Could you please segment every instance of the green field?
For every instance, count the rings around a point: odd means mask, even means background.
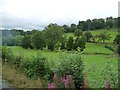
[[[85,50],[82,52],[87,53],[103,53],[108,54],[112,54],[114,53],[110,50],[104,47],[106,45],[95,43],[87,43],[86,46]]]
[[[118,80],[117,78],[118,72],[118,58],[116,53],[111,50],[105,47],[106,44],[98,43],[86,43],[86,47],[85,49],[81,54],[81,56],[85,70],[84,68],[84,71],[86,73],[88,81],[90,85],[90,87],[95,88],[105,87],[104,86],[104,84],[106,80],[108,80],[112,83],[110,79],[114,77],[110,75],[114,75],[115,82],[119,81]],[[61,60],[60,58],[63,54],[63,52],[61,51],[52,51],[54,52],[45,49],[43,50],[26,49],[23,48],[18,46],[7,46],[12,50],[15,55],[19,55],[20,54],[25,56],[23,57],[30,57],[36,55],[37,53],[41,53],[42,56],[46,57],[48,61],[50,64],[51,69],[56,69],[60,68],[60,64]],[[117,34],[117,30],[116,29],[112,29],[108,30],[108,34],[109,32],[112,38],[110,40],[106,41],[107,45],[112,45],[114,39]],[[100,30],[95,30],[91,31],[93,35],[96,35],[100,33],[100,32],[107,31],[104,29]],[[66,35],[67,37],[72,36],[74,36],[73,33],[67,33]],[[68,54],[70,53],[66,53],[66,55]]]
[[[113,54],[112,56],[112,51],[108,51],[110,50],[106,51],[108,50],[102,46],[100,47],[99,45],[99,48],[95,48],[99,51],[97,52],[103,52],[101,51],[105,50],[105,53],[110,53],[111,55],[99,55],[89,54],[91,55],[87,54],[89,55],[85,54],[81,54],[82,59],[85,69],[86,74],[87,72],[87,78],[90,83],[90,86],[93,87],[99,87],[103,85],[105,83],[103,83],[105,80],[104,81],[105,75],[101,75],[102,70],[106,70],[105,73],[107,73],[107,70],[106,65],[108,65],[108,64],[105,63],[109,63],[109,67],[111,68],[111,71],[112,73],[117,75],[118,74],[117,70],[118,72],[118,60],[117,55],[115,55]],[[59,68],[60,61],[60,57],[62,53],[63,52],[51,52],[47,50],[38,50],[24,49],[20,47],[15,46],[11,47],[12,46],[8,47],[11,48],[14,54],[24,54],[25,57],[29,57],[33,55],[37,55],[35,54],[40,53],[47,58],[51,66],[51,69],[55,69]],[[86,46],[90,48],[88,49],[90,50],[84,50],[88,52],[94,51],[91,45],[87,44],[89,45]],[[106,76],[109,80],[110,75]],[[96,84],[94,83],[97,82]],[[91,46],[91,48],[90,47]]]
[[[100,33],[105,31],[105,32],[109,33],[111,37],[110,40],[108,40],[105,42],[112,43],[115,37],[118,33],[118,30],[113,28],[114,29],[108,29],[110,30],[103,29],[91,31],[93,35],[96,35]]]
[[[94,35],[96,35],[100,33],[105,31],[105,32],[109,33],[111,37],[110,40],[105,41],[108,43],[113,43],[113,41],[115,37],[118,33],[118,29],[114,28],[108,30],[106,29],[102,29],[89,31]],[[73,33],[67,33],[66,36],[69,37],[70,36],[74,36]],[[85,32],[85,31],[84,30],[84,32]]]

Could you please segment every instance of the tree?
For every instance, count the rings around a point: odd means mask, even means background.
[[[84,33],[84,35],[86,38],[87,42],[91,41],[90,40],[93,36],[91,32],[88,31]]]
[[[63,25],[64,31],[66,33],[70,32],[70,27],[67,25]]]
[[[95,35],[91,38],[93,42],[96,42],[96,40],[98,37],[98,35]]]
[[[42,48],[46,46],[45,38],[43,32],[40,31],[32,35],[32,42],[33,46],[37,49],[44,49]]]
[[[95,30],[104,28],[105,24],[104,19],[100,18],[101,19],[95,19],[97,18],[93,19],[92,20],[90,27],[91,30]]]
[[[23,36],[19,35],[14,37],[13,36],[12,41],[14,46],[21,46],[22,44],[22,42]]]
[[[89,30],[90,30],[91,20],[89,19],[86,20],[86,26],[87,24],[86,29]]]
[[[118,17],[118,20],[117,27],[120,28],[120,17]],[[119,31],[120,31],[120,30],[119,29]]]
[[[77,27],[77,29],[81,29],[81,21],[79,21]]]
[[[47,41],[48,49],[52,51],[55,49],[55,45],[60,42],[61,39],[63,35],[64,28],[63,27],[56,24],[52,24],[48,25],[48,26],[45,31],[46,41]]]
[[[24,38],[22,40],[22,47],[28,49],[26,48],[31,48],[32,50],[33,46],[31,44],[31,36],[29,35],[28,35],[24,36]]]
[[[34,29],[30,32],[31,34],[32,35],[38,32],[39,34],[39,31],[35,29]]]
[[[67,46],[66,47],[68,51],[72,50],[73,48],[74,42],[73,37],[69,37],[68,41],[67,42]]]
[[[104,44],[105,40],[109,40],[111,38],[109,33],[105,32],[101,32],[98,36],[99,40],[102,40]]]
[[[80,25],[81,29],[85,31],[86,30],[88,30],[88,23],[85,21],[81,21],[81,27]]]
[[[80,37],[77,37],[74,42],[73,47],[73,49],[77,51],[78,45],[77,46],[77,42],[79,38]]]
[[[83,35],[83,31],[82,31],[78,29],[74,32],[74,36],[77,36],[78,37]]]
[[[79,47],[81,51],[81,52],[85,49],[86,41],[86,37],[82,36],[81,38],[78,38],[77,43],[77,49]]]
[[[71,26],[70,31],[74,33],[77,29],[77,28],[76,24],[71,24]]]
[[[110,28],[112,28],[114,26],[114,22],[112,17],[107,17],[106,20],[106,26]]]
[[[117,28],[118,28],[118,18],[114,18],[114,27]]]

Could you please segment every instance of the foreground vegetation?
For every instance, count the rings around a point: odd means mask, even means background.
[[[118,69],[118,60],[117,56],[113,54],[114,55],[109,54],[111,55],[96,55],[94,54],[90,55],[85,54],[81,54],[82,61],[85,69],[84,68],[84,73],[86,77],[88,82],[89,82],[89,87],[95,88],[104,87],[105,80],[107,80],[111,81],[112,84],[114,82],[117,83],[118,71],[117,73]],[[9,47],[15,55],[21,55],[23,56],[24,54],[24,58],[26,58],[34,56],[38,53],[41,53],[42,56],[46,57],[46,59],[47,59],[50,66],[50,69],[53,71],[55,71],[59,69],[60,67],[61,69],[60,64],[61,62],[65,62],[64,61],[60,59],[60,58],[62,54],[62,52],[52,52],[45,50],[36,50],[38,51],[30,49],[29,50],[19,47]],[[64,55],[68,55],[71,53],[67,53]],[[33,59],[26,59],[28,61]],[[102,69],[99,69],[100,68]],[[115,80],[112,80],[113,79]],[[113,86],[114,88],[114,85]]]

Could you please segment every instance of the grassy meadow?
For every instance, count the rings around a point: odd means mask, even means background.
[[[117,78],[117,77],[118,71],[117,73],[118,69],[118,58],[116,53],[111,50],[107,48],[105,48],[105,45],[107,44],[93,43],[87,43],[86,46],[85,50],[81,53],[81,57],[85,68],[84,72],[86,73],[86,78],[87,78],[90,85],[90,87],[94,88],[98,88],[103,86],[105,82],[103,81],[111,79],[112,78],[110,74],[111,73],[116,76],[115,78]],[[25,56],[23,57],[28,57],[36,55],[37,53],[41,53],[43,56],[47,58],[50,64],[51,69],[58,68],[59,68],[60,62],[60,56],[64,53],[61,51],[54,51],[52,52],[45,49],[43,50],[26,49],[23,48],[19,46],[7,46],[12,50],[15,55],[19,55],[20,54]],[[107,43],[111,43],[109,44],[113,43],[113,41],[117,33],[117,30],[112,29],[108,31],[108,34],[109,32],[112,38],[109,40],[105,42]],[[93,35],[96,35],[100,33],[100,32],[107,31],[103,29],[104,30],[95,30],[91,31]],[[73,34],[72,33],[68,33],[68,34],[65,35],[67,36],[73,36]],[[111,72],[106,71],[109,69],[111,69]],[[117,81],[117,79],[116,79],[116,83]],[[68,52],[67,54],[69,54]]]

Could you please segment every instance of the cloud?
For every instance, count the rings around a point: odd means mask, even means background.
[[[61,25],[66,24],[71,25],[69,24],[73,23],[77,24],[79,20],[93,19],[96,18],[105,18],[109,16],[117,17],[118,15],[118,0],[0,0],[1,6],[0,11],[2,14],[3,29],[4,28],[16,28],[14,27],[21,28],[37,28],[42,27],[42,28],[46,26],[50,23],[56,23]]]

